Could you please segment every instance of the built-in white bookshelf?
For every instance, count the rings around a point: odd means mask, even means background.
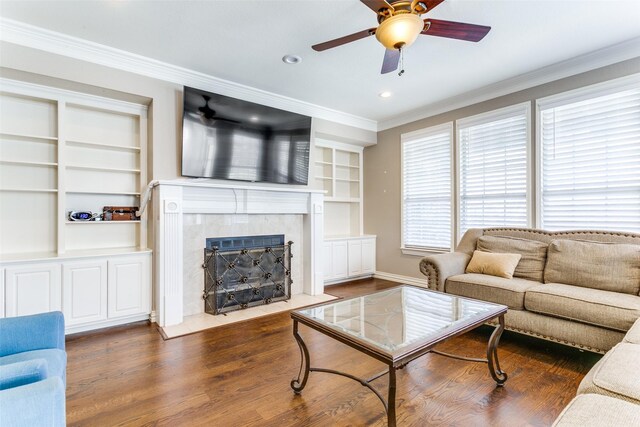
[[[20,82],[2,80],[2,91],[0,95],[0,229],[0,257],[31,259],[42,254],[61,255],[68,251],[125,248],[146,248],[146,220],[117,222],[73,222],[68,220],[68,211],[80,210],[101,213],[104,206],[140,206],[140,188],[146,184],[146,106]]]
[[[362,200],[363,188],[362,178],[363,174],[363,146],[316,138],[313,169],[315,188],[325,191],[324,203],[324,279],[327,284],[336,283],[357,278],[371,276],[375,271],[375,236],[363,235],[363,204]]]
[[[140,206],[140,190],[146,184],[147,106],[0,78],[0,237],[0,317],[25,315],[55,310],[63,310],[68,332],[76,332],[147,319],[151,311],[151,251],[147,248],[146,219],[122,221],[69,221],[69,211],[91,211],[99,215],[105,206]]]
[[[362,147],[324,140],[316,140],[314,162],[314,178],[316,188],[325,190],[325,236],[360,236],[362,232],[362,213],[361,209],[362,203]]]

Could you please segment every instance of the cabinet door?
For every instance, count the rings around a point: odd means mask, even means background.
[[[63,310],[67,327],[95,321],[105,320],[107,316],[107,261],[97,261],[73,262],[64,262],[63,267]]]
[[[356,276],[362,274],[362,240],[349,240],[348,243],[348,258],[349,276]]]
[[[337,241],[331,243],[332,247],[332,279],[339,279],[348,277],[347,252],[347,241]]]
[[[332,259],[332,246],[331,242],[323,242],[323,278],[325,281],[331,279],[333,274]]]
[[[124,257],[108,261],[108,319],[132,315],[143,314],[148,314],[150,311],[150,286],[149,261],[147,256],[132,256],[130,257]]]
[[[5,271],[6,287],[5,313],[7,317],[19,316],[61,310],[62,301],[60,264],[30,264],[18,266],[7,267]]]
[[[362,239],[362,274],[371,274],[375,273],[376,250],[375,239]]]

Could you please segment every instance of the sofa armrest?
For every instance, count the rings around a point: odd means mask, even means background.
[[[62,313],[58,311],[27,316],[23,316],[0,319],[0,357],[12,354],[35,350],[55,348],[65,351],[64,318]]]
[[[24,385],[29,384],[46,379],[48,376],[48,362],[44,359],[33,359],[20,362],[11,363],[6,365],[0,365],[0,390],[3,390]]]
[[[469,254],[458,252],[452,252],[425,256],[420,262],[420,271],[427,277],[428,283],[428,288],[444,292],[444,285],[447,278],[454,275],[463,274],[467,265],[471,258]]]
[[[2,426],[10,427],[33,427],[37,426],[58,427],[64,427],[66,423],[65,390],[61,378],[56,376],[30,384],[0,391],[0,416]]]

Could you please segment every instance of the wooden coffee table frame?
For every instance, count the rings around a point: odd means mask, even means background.
[[[466,361],[484,363],[488,365],[489,373],[498,386],[503,386],[509,376],[500,368],[497,350],[500,338],[505,328],[504,317],[508,307],[496,305],[496,309],[488,312],[486,316],[478,317],[460,324],[453,328],[448,328],[441,334],[435,335],[426,340],[407,347],[395,352],[388,352],[375,345],[338,330],[329,327],[324,324],[294,311],[290,312],[293,320],[293,335],[300,348],[301,362],[298,377],[291,381],[290,386],[296,394],[300,394],[306,385],[310,372],[323,372],[342,376],[355,380],[372,391],[381,401],[387,414],[388,427],[396,427],[396,370],[404,368],[408,363],[426,354],[431,353]],[[366,379],[361,378],[339,371],[311,366],[309,351],[298,331],[299,323],[303,324],[367,355],[388,365],[388,370]],[[473,358],[446,353],[433,349],[436,345],[474,329],[495,318],[499,319],[498,324],[490,337],[487,346],[487,358]],[[371,382],[385,375],[389,375],[387,399],[371,385]]]

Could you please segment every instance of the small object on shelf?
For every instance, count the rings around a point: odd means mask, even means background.
[[[136,216],[137,206],[105,206],[103,209],[103,216],[105,221],[126,221],[139,220],[140,218]]]
[[[72,221],[93,221],[98,220],[100,214],[96,213],[92,213],[91,211],[69,211],[68,216],[69,220]]]

